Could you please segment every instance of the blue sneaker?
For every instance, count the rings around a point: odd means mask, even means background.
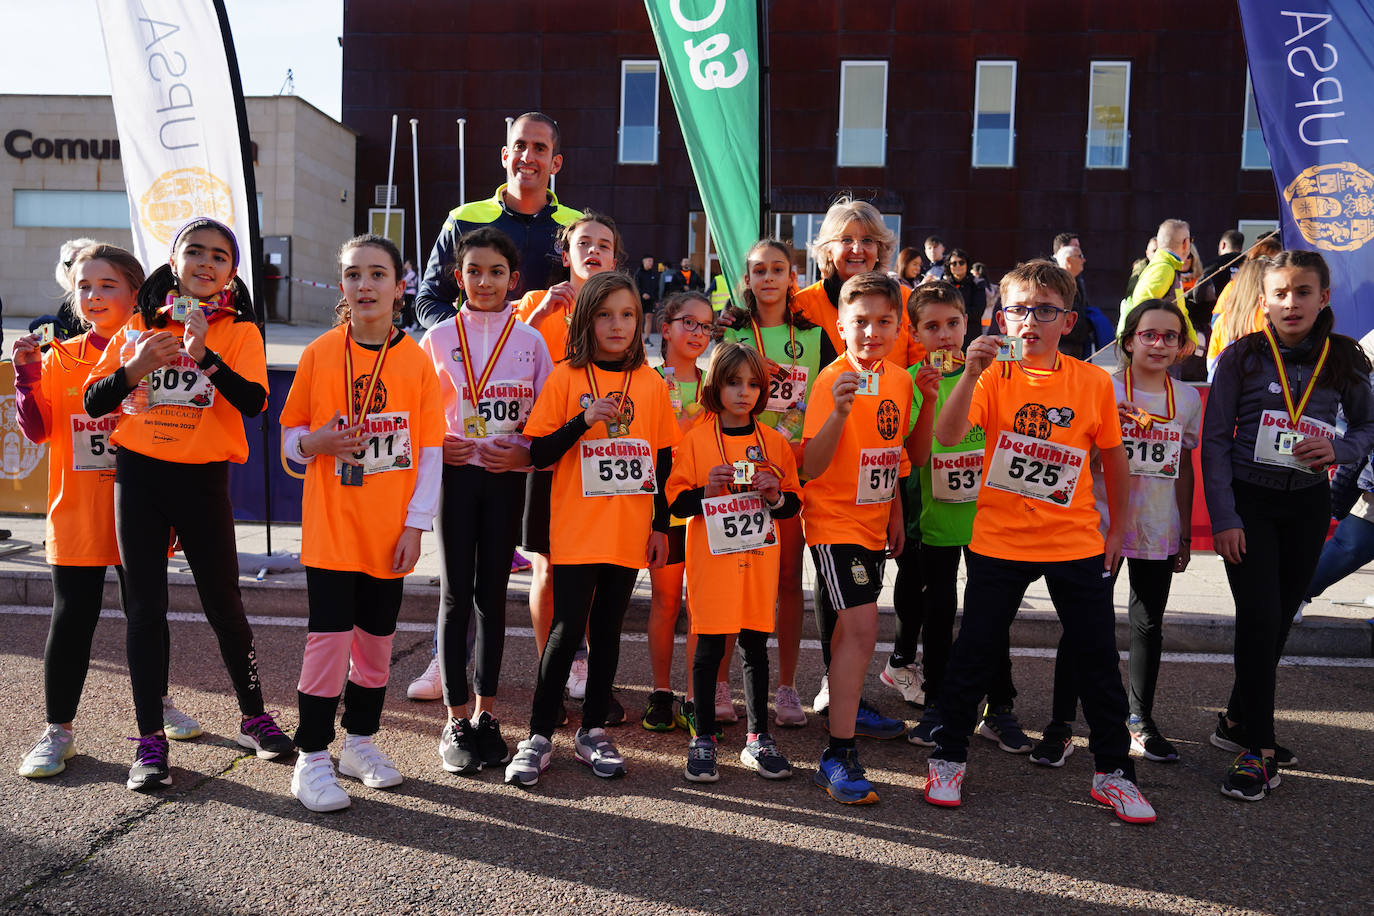
[[[828,747],[822,754],[814,780],[815,784],[822,788],[835,800],[843,804],[860,805],[877,803],[880,799],[872,786],[864,777],[864,771],[858,762],[856,750],[850,749],[841,755],[837,755]]]
[[[884,740],[892,739],[902,736],[907,729],[904,721],[883,716],[872,704],[861,698],[855,724],[855,736]]]

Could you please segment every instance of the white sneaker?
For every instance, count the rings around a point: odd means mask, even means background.
[[[879,677],[882,682],[898,691],[907,703],[914,706],[925,706],[925,694],[921,685],[922,673],[919,661],[902,667],[893,667],[890,657]]]
[[[1135,783],[1125,777],[1121,768],[1109,773],[1098,773],[1094,774],[1091,797],[1098,802],[1113,807],[1117,817],[1123,821],[1136,824],[1147,824],[1156,822],[1156,812],[1140,792]]]
[[[574,658],[566,685],[569,697],[580,700],[585,698],[588,668],[587,658]]]
[[[818,715],[825,715],[828,711],[830,697],[829,692],[828,675],[823,675],[820,687],[813,701],[813,711]]]
[[[715,716],[718,721],[731,723],[738,722],[738,715],[736,711],[729,682],[725,681],[717,681],[714,701],[715,707]]]
[[[962,783],[966,772],[967,764],[939,759],[930,759],[929,764],[927,781],[924,791],[924,799],[931,804],[944,807],[955,807],[961,805]]]
[[[341,810],[350,806],[351,802],[348,795],[338,783],[328,749],[316,752],[298,754],[291,781],[291,792],[307,809],[317,812],[325,812]]]
[[[370,788],[385,788],[400,785],[402,777],[392,762],[375,744],[371,736],[349,735],[345,739],[339,760],[339,771],[342,775],[357,779]]]
[[[29,778],[46,778],[57,774],[65,770],[65,761],[75,755],[74,734],[59,724],[48,724],[43,735],[22,762],[18,770],[18,775]]]
[[[505,782],[529,788],[537,784],[541,775],[548,768],[553,750],[551,743],[546,737],[535,735],[518,743],[516,753],[505,771]]]
[[[162,697],[163,717],[163,727],[166,737],[171,740],[182,741],[190,740],[202,735],[203,731],[199,723],[194,719],[178,709],[169,697]]]
[[[407,697],[413,700],[422,701],[436,700],[442,698],[442,682],[438,659],[436,655],[421,675],[411,682],[407,689]]]
[[[1301,624],[1303,620],[1303,613],[1305,608],[1310,604],[1310,600],[1302,600],[1293,618],[1293,624]]]

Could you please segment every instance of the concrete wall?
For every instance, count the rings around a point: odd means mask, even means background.
[[[295,96],[278,96],[247,99],[251,138],[258,145],[255,175],[262,203],[262,234],[292,236],[293,277],[333,284],[338,278],[335,254],[340,243],[353,234],[354,202],[340,199],[346,189],[351,199],[354,181],[356,134]],[[54,271],[60,245],[69,238],[87,236],[127,247],[132,243],[126,221],[123,228],[82,229],[66,227],[17,228],[14,219],[15,189],[92,190],[123,191],[124,183],[119,159],[32,157],[22,159],[0,148],[0,293],[7,316],[34,316],[55,310],[61,298]],[[118,135],[109,97],[74,96],[0,95],[0,138],[19,128],[30,133],[32,138],[14,137],[13,147],[23,153],[40,138],[114,142]],[[292,283],[292,319],[299,323],[330,324],[337,296],[333,291]]]

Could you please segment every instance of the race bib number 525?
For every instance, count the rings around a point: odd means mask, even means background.
[[[1087,459],[1085,450],[1005,431],[999,431],[985,482],[986,486],[1058,505],[1067,505],[1072,501],[1081,471]]]

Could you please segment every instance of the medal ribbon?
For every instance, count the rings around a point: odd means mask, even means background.
[[[1328,357],[1330,346],[1329,338],[1323,342],[1323,346],[1306,389],[1295,407],[1292,391],[1286,373],[1286,368],[1271,325],[1266,322],[1263,330],[1274,360],[1286,409],[1291,422],[1295,428],[1315,390],[1317,381]]]
[[[1062,359],[1060,354],[1056,351],[1054,365],[1048,369],[1043,369],[1035,367],[1029,367],[1018,361],[1014,364],[1024,373],[1032,378],[1039,379],[1048,378],[1062,367]],[[1002,377],[1010,380],[1013,362],[1003,362]]]
[[[189,296],[185,296],[205,313],[208,319],[219,317],[219,313],[231,314],[237,312],[232,303],[233,295],[231,287],[226,287],[211,300],[202,300]],[[169,291],[166,296],[164,305],[156,311],[156,315],[166,316],[170,321],[170,314],[174,301],[183,296]]]
[[[593,401],[600,399],[599,389],[596,382],[593,366],[589,363],[585,368],[588,384]],[[624,412],[624,404],[630,381],[631,371],[624,371],[624,382],[618,397],[618,409],[622,416]],[[608,423],[608,432],[610,432]]]
[[[1174,390],[1170,377],[1166,373],[1165,378],[1166,404],[1166,415],[1162,416],[1145,411],[1151,419],[1163,423],[1171,422],[1176,417],[1176,408]],[[1134,404],[1132,376],[1131,370],[1128,366],[1125,371],[1124,384],[1126,400]]]
[[[796,357],[791,354],[796,351],[795,340],[795,326],[788,322],[788,347],[785,353],[791,361],[791,368],[796,369]],[[760,326],[756,320],[751,320],[751,330],[756,344],[756,348],[759,354],[766,357],[767,355],[765,348]],[[787,375],[791,376],[791,370]]]
[[[54,340],[50,347],[54,353],[55,357],[65,371],[74,371],[74,367],[66,363],[67,359],[74,360],[77,365],[91,365],[96,361],[92,359],[85,359],[89,332],[82,336],[78,355],[66,352],[65,342]]]
[[[885,361],[881,359],[877,361],[872,369],[865,370],[848,349],[844,350],[844,356],[847,362],[855,372],[871,371],[881,375],[882,373],[882,366]]]
[[[455,323],[461,348],[464,355],[463,364],[465,378],[469,391],[469,399],[474,409],[478,408],[481,393],[485,388],[497,364],[498,358],[510,336],[517,320],[513,308],[487,360],[479,379],[475,376],[472,353],[460,311]]]
[[[380,375],[393,337],[392,329],[388,327],[386,339],[379,349],[364,396],[359,406],[360,411],[356,419],[354,415],[353,386],[353,362],[351,349],[353,341],[350,323],[345,330],[345,351],[344,358],[345,368],[346,406],[348,427],[352,427],[365,420],[380,379]]]
[[[759,428],[759,424],[754,420],[754,437],[763,459],[754,463],[757,465],[761,465],[773,471],[778,478],[780,485],[784,476],[782,470],[768,458],[765,444]],[[731,464],[726,452],[723,433],[723,427],[718,414],[714,426],[715,438],[723,464]]]

